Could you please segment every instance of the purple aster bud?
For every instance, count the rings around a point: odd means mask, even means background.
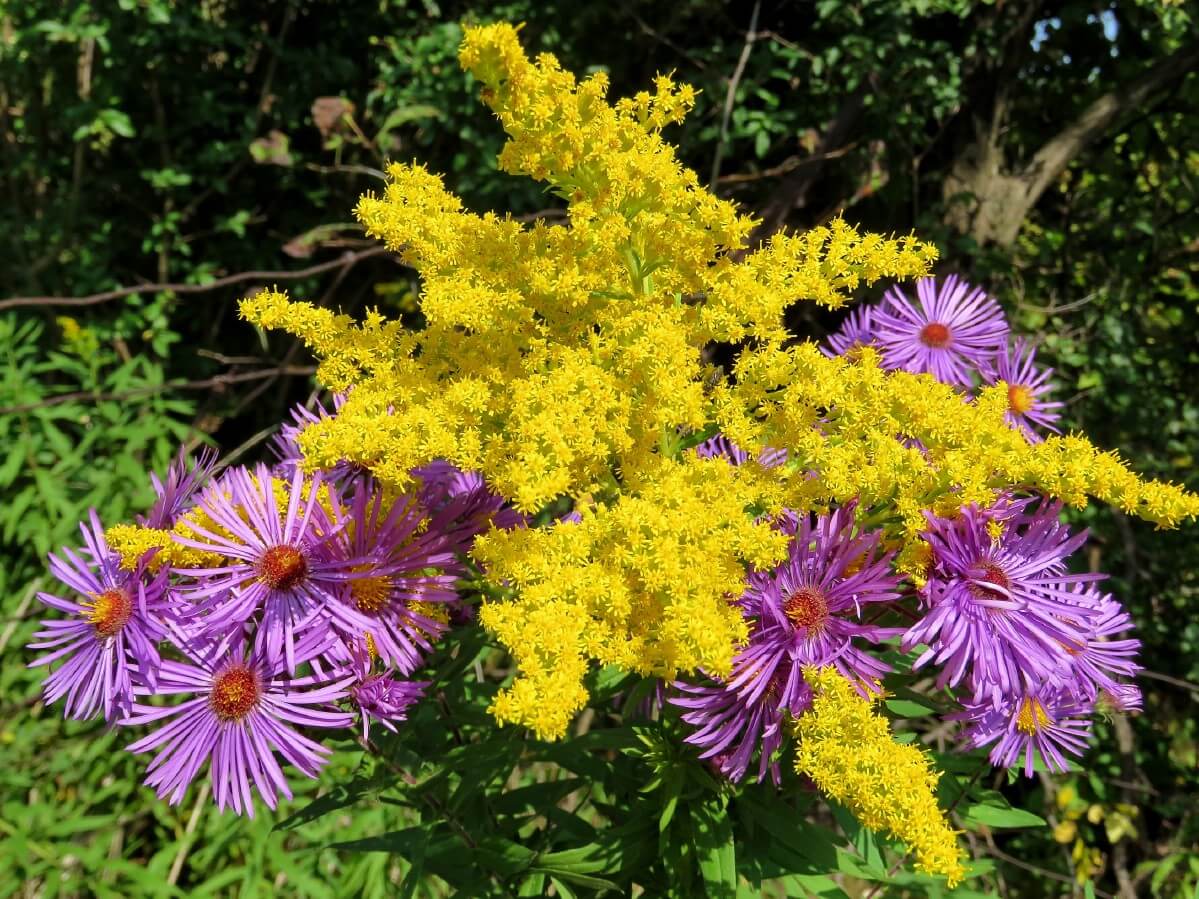
[[[406,721],[408,709],[422,697],[430,682],[403,681],[385,673],[373,674],[373,639],[368,635],[364,641],[353,643],[351,669],[357,681],[350,690],[350,697],[359,708],[362,726],[362,740],[369,741],[369,727],[371,720],[375,720],[392,732],[398,732],[394,724]]]
[[[147,515],[138,517],[139,523],[146,527],[161,529],[170,529],[184,512],[191,506],[196,494],[210,478],[218,458],[217,450],[207,447],[202,450],[191,466],[185,448],[181,447],[169,466],[165,480],[160,480],[156,474],[151,473],[151,479],[157,498]]]

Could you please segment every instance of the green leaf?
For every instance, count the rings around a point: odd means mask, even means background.
[[[966,823],[998,828],[1039,827],[1046,826],[1046,821],[1039,816],[1025,810],[1002,806],[991,802],[970,805],[963,813],[963,818]]]
[[[888,699],[885,703],[887,709],[897,715],[904,718],[915,718],[924,717],[934,713],[935,709],[927,705],[907,699]]]
[[[709,897],[713,899],[735,899],[737,890],[736,856],[730,817],[725,801],[720,797],[711,797],[702,802],[692,805],[690,811],[697,861]]]

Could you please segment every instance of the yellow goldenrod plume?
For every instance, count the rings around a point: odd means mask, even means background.
[[[937,804],[935,792],[938,779],[925,752],[915,746],[894,741],[887,720],[873,711],[872,704],[832,668],[807,668],[803,674],[814,690],[813,708],[798,719],[795,726],[798,741],[796,770],[810,777],[822,791],[851,810],[867,828],[888,832],[906,843],[915,855],[917,870],[946,877],[950,887],[960,882],[965,872],[957,839]]]

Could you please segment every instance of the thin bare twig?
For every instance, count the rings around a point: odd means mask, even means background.
[[[19,297],[0,300],[0,311],[14,308],[35,306],[80,307],[91,306],[132,295],[170,291],[180,294],[203,293],[240,283],[255,281],[269,282],[300,279],[336,269],[350,267],[368,258],[385,254],[390,251],[385,247],[376,246],[354,253],[346,253],[336,259],[302,269],[289,271],[254,271],[242,272],[202,284],[156,283],[127,287],[76,298],[46,296],[38,297]]]
[[[757,29],[761,5],[760,0],[755,0],[743,47],[733,74],[729,81],[722,116],[720,134],[714,157],[709,184],[713,188],[718,181],[724,149],[728,139],[728,131],[737,88],[745,70],[754,43],[758,36]]]
[[[309,163],[304,166],[308,170],[324,174],[331,174],[336,173],[365,175],[384,182],[388,179],[386,173],[376,168],[370,166],[355,164],[322,165],[313,163]]]
[[[59,395],[34,403],[0,408],[0,415],[13,414],[37,410],[76,400],[88,400],[93,402],[120,401],[153,395],[174,390],[201,390],[224,387],[229,385],[266,378],[274,379],[283,376],[310,375],[316,371],[315,366],[277,366],[273,368],[247,372],[227,373],[200,380],[170,382],[159,385],[112,393],[100,393],[88,391],[80,391]]]
[[[1199,683],[1189,681],[1151,670],[1141,670],[1137,675],[1164,682],[1188,691],[1199,697]]]
[[[758,172],[738,173],[732,173],[720,176],[717,182],[723,185],[747,183],[759,181],[786,175],[803,165],[835,159],[845,155],[857,148],[858,143],[854,142],[831,151],[815,153],[807,156],[791,156],[778,165]]]

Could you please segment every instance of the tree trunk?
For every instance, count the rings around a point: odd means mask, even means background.
[[[1022,224],[1039,198],[1086,146],[1116,124],[1125,113],[1141,107],[1156,91],[1194,70],[1199,63],[1199,43],[1191,43],[1163,59],[1128,84],[1099,97],[1059,133],[1048,141],[1026,163],[1010,168],[1003,153],[1002,140],[1008,107],[1001,85],[990,122],[975,121],[975,140],[956,158],[943,185],[943,195],[947,203],[946,222],[963,233],[972,235],[979,244],[1012,245]]]

